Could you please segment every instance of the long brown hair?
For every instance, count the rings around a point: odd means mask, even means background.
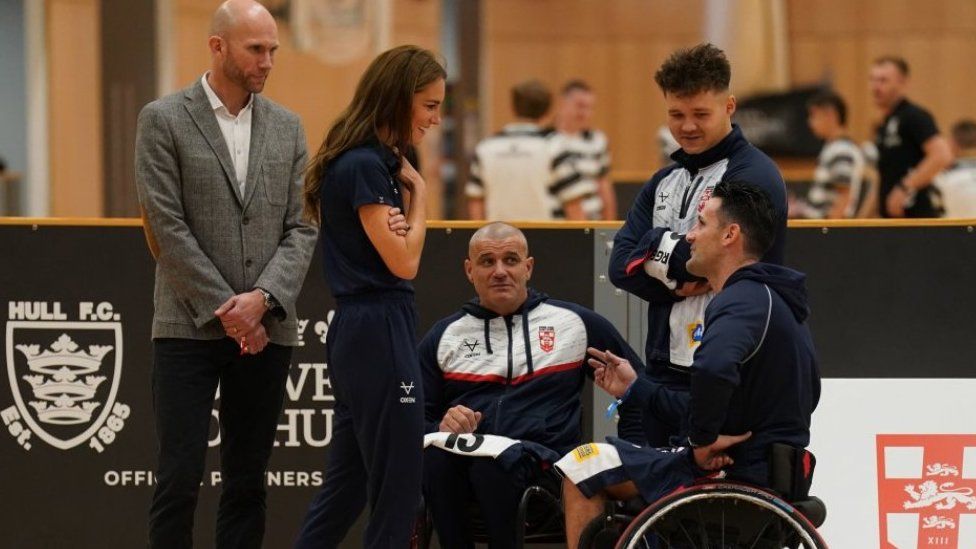
[[[412,128],[412,107],[414,94],[438,79],[446,79],[446,70],[431,51],[415,46],[405,45],[386,51],[373,60],[359,81],[352,101],[333,123],[320,147],[306,170],[304,187],[305,217],[309,222],[318,224],[320,220],[320,189],[326,169],[330,162],[349,149],[362,145],[383,130],[388,130],[392,146],[402,153],[411,144]]]

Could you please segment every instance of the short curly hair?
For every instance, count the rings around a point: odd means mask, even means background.
[[[680,97],[694,95],[704,91],[728,91],[731,79],[731,67],[726,55],[722,50],[710,43],[703,43],[688,49],[677,50],[665,61],[655,74],[655,81],[665,94],[673,94]]]

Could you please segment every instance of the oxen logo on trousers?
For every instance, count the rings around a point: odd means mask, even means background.
[[[122,363],[122,330],[120,322],[8,321],[6,329],[6,350],[7,372],[14,405],[0,411],[0,417],[11,434],[24,449],[30,450],[33,435],[57,449],[67,450],[85,443],[95,451],[101,452],[114,441],[130,412],[129,406],[117,402]]]
[[[409,396],[411,392],[415,386],[413,380],[408,384],[405,382],[401,382],[400,387],[403,391],[406,396],[401,396],[399,400],[401,404],[402,403],[415,403],[417,398]]]
[[[957,549],[976,547],[976,439],[976,435],[877,435],[878,480],[881,544],[882,548],[916,549],[935,547]]]

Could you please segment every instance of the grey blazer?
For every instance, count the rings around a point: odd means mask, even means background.
[[[249,161],[244,197],[240,195],[231,158],[202,84],[198,81],[187,89],[147,104],[139,114],[135,157],[138,194],[150,232],[159,247],[156,268],[152,338],[218,339],[226,336],[213,311],[233,295],[260,287],[270,292],[284,307],[284,320],[267,313],[263,320],[271,342],[284,345],[297,345],[296,302],[316,243],[317,230],[303,221],[302,174],[306,160],[305,134],[297,116],[260,95],[254,95]]]

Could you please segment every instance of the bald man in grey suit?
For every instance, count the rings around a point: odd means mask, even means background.
[[[314,248],[317,230],[302,221],[302,174],[306,159],[305,136],[297,116],[259,95],[270,72],[278,42],[275,21],[265,8],[251,0],[227,0],[215,13],[208,42],[213,62],[211,70],[187,89],[148,104],[139,116],[136,152],[136,178],[149,243],[157,258],[153,326],[153,399],[158,449],[157,482],[149,517],[150,546],[169,549],[192,546],[193,516],[203,473],[212,405],[220,383],[221,460],[222,488],[217,520],[216,547],[261,547],[265,518],[265,475],[280,413],[292,346],[297,345],[296,301]]]

